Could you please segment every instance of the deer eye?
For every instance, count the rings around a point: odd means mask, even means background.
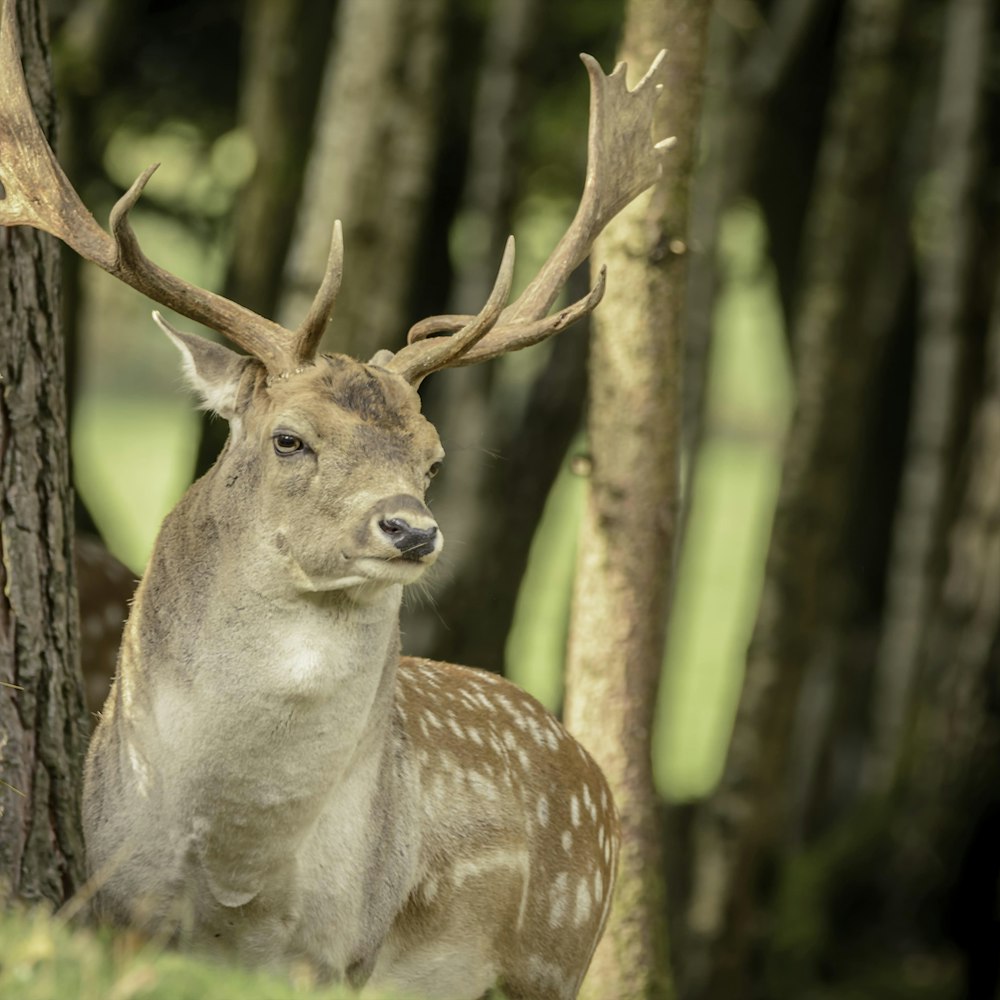
[[[429,479],[433,479],[436,475],[440,469],[442,465],[442,461],[434,461],[428,468],[427,474]]]
[[[292,434],[285,432],[278,432],[273,435],[272,440],[275,453],[281,456],[286,456],[298,453],[304,450],[304,445],[302,440],[298,437]]]

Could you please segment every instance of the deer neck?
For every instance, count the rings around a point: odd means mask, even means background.
[[[197,487],[166,521],[125,631],[116,707],[126,760],[152,801],[159,801],[166,821],[179,826],[207,876],[213,897],[225,906],[241,905],[261,892],[266,880],[282,880],[321,816],[369,814],[377,805],[391,764],[392,714],[399,649],[398,614],[402,588],[390,586],[353,596],[343,592],[303,594],[291,588],[262,590],[260,581],[275,579],[274,567],[261,564],[271,558],[235,512],[221,528]]]

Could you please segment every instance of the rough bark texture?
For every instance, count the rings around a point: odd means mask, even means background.
[[[86,743],[82,687],[77,659],[77,615],[72,552],[72,514],[69,485],[62,340],[58,325],[58,251],[54,239],[26,229],[0,229],[0,548],[0,879],[22,898],[62,903],[83,879],[84,856],[79,816],[80,767]],[[44,128],[51,134],[54,120],[45,19],[36,0],[18,0],[17,11],[29,89]]]
[[[279,318],[295,327],[302,319],[325,271],[333,219],[342,219],[345,245],[345,280],[336,304],[328,348],[366,360],[381,348],[401,348],[405,334],[404,311],[417,252],[416,241],[426,201],[438,131],[437,101],[441,90],[444,0],[342,0],[338,8],[333,49],[320,99],[316,134],[286,276],[287,286]]]
[[[843,555],[873,372],[885,341],[887,305],[899,283],[873,282],[879,259],[898,260],[884,249],[896,228],[886,224],[897,136],[879,125],[898,116],[903,78],[892,61],[899,43],[904,3],[899,0],[855,0],[847,5],[836,74],[804,238],[801,282],[793,315],[797,408],[789,438],[759,616],[748,655],[744,685],[722,784],[697,818],[691,892],[686,918],[689,937],[684,946],[684,979],[692,997],[751,996],[752,944],[765,929],[766,909],[761,897],[771,862],[787,834],[788,784],[794,762],[795,725],[803,679],[810,670],[834,661],[847,599]]]
[[[618,885],[607,931],[595,957],[584,991],[587,997],[662,997],[674,994],[667,955],[663,842],[651,772],[650,737],[662,657],[679,500],[678,472],[681,431],[680,367],[690,179],[700,107],[709,4],[697,2],[633,2],[629,6],[620,56],[640,73],[661,47],[668,47],[670,72],[657,114],[656,136],[675,134],[679,141],[651,198],[641,198],[611,224],[595,250],[593,265],[608,267],[608,293],[595,318],[590,360],[591,394],[588,425],[593,466],[581,534],[567,666],[566,720],[569,726],[592,751],[611,781],[624,826]]]

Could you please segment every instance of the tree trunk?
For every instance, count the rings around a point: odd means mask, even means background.
[[[767,565],[761,608],[748,656],[745,680],[724,775],[718,791],[699,813],[695,830],[692,892],[688,907],[684,978],[694,998],[752,996],[752,947],[766,931],[768,879],[774,858],[788,832],[788,789],[795,762],[793,750],[803,680],[809,671],[837,662],[850,586],[844,555],[874,372],[883,351],[898,282],[875,283],[879,260],[906,259],[886,252],[886,244],[896,236],[894,200],[888,196],[901,134],[884,123],[906,120],[905,79],[894,62],[903,26],[904,0],[850,0],[845,11],[836,72],[803,243],[801,272],[793,323],[797,399]]]
[[[573,399],[573,389],[582,389],[582,380],[559,380],[549,401],[554,420],[531,425],[532,447],[518,450],[524,424],[508,432],[498,411],[497,395],[503,396],[500,372],[492,366],[482,365],[452,370],[445,379],[431,381],[426,398],[427,413],[448,446],[449,458],[432,494],[436,515],[447,528],[448,547],[436,613],[417,616],[417,609],[410,610],[404,625],[409,650],[501,672],[505,642],[530,543],[547,492],[580,416],[580,404]],[[470,248],[454,254],[454,276],[446,312],[477,314],[488,298],[512,223],[526,86],[524,67],[539,16],[539,0],[514,0],[493,6],[487,27],[469,130],[468,159],[455,227]],[[556,341],[549,358],[564,358],[577,345],[567,342],[583,334],[578,330]],[[572,427],[566,432],[559,403],[568,403]],[[561,370],[571,377],[583,367],[571,363]],[[500,454],[510,461],[489,460]]]
[[[652,3],[635,0],[629,5],[620,56],[640,75],[661,47],[669,48],[669,74],[657,113],[656,136],[675,134],[679,141],[651,198],[641,198],[608,227],[595,249],[593,267],[608,266],[608,292],[595,317],[590,363],[591,394],[588,424],[592,465],[581,536],[567,664],[566,721],[593,754],[609,777],[622,818],[623,835],[618,882],[607,932],[596,954],[584,995],[595,997],[662,997],[674,994],[667,955],[663,836],[652,779],[650,737],[662,658],[679,501],[679,457],[682,415],[680,376],[690,181],[700,109],[709,5],[699,2]]]
[[[342,219],[345,245],[345,280],[337,301],[327,347],[365,360],[381,348],[397,349],[403,345],[405,311],[437,142],[445,9],[443,0],[340,0],[332,50],[320,99],[316,133],[286,275],[286,290],[280,309],[280,321],[294,329],[304,316],[325,271],[333,219]]]
[[[975,258],[980,213],[974,199],[979,176],[979,130],[982,123],[985,91],[983,77],[989,53],[988,4],[983,0],[953,0],[948,6],[931,169],[936,197],[929,199],[920,282],[922,311],[908,433],[906,464],[895,524],[878,665],[875,730],[877,746],[870,765],[869,784],[884,793],[892,785],[917,662],[943,559],[942,527],[950,485],[954,480],[961,437],[961,394],[969,315],[970,265]]]
[[[0,877],[20,897],[60,904],[78,887],[84,874],[84,851],[79,815],[81,765],[86,742],[83,694],[77,658],[77,613],[73,563],[72,505],[69,482],[62,336],[59,328],[58,251],[55,239],[24,228],[0,230],[0,453],[0,583],[0,857]],[[36,0],[18,0],[15,7],[29,91],[44,130],[52,136],[54,116],[47,48],[47,24]]]
[[[252,177],[240,194],[233,212],[232,247],[222,294],[265,317],[275,317],[313,134],[313,126],[332,28],[334,4],[329,0],[295,0],[275,4],[272,0],[250,0],[245,18],[241,74],[239,120],[249,133],[258,160]],[[204,414],[195,474],[200,477],[214,462],[228,434],[228,426],[212,414]]]

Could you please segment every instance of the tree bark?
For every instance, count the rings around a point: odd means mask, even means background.
[[[581,535],[567,663],[566,721],[608,774],[622,818],[623,834],[618,881],[607,931],[597,951],[584,991],[588,997],[662,997],[674,995],[667,952],[663,836],[652,779],[650,736],[662,659],[679,502],[679,457],[682,417],[680,379],[690,180],[700,111],[709,6],[699,1],[666,3],[635,0],[629,5],[620,57],[628,61],[632,74],[641,74],[661,47],[669,48],[669,75],[657,113],[656,137],[675,133],[678,140],[652,197],[639,199],[608,227],[595,249],[593,267],[608,266],[608,292],[595,317],[591,350],[589,431],[592,467]]]
[[[78,625],[73,563],[72,503],[69,481],[62,336],[59,328],[58,251],[55,239],[24,228],[0,230],[0,522],[0,855],[0,878],[20,897],[60,904],[78,887],[84,875],[84,851],[79,815],[81,767],[86,740],[83,694],[77,658]],[[29,91],[44,130],[51,136],[54,124],[46,20],[37,0],[18,0],[15,6]]]

